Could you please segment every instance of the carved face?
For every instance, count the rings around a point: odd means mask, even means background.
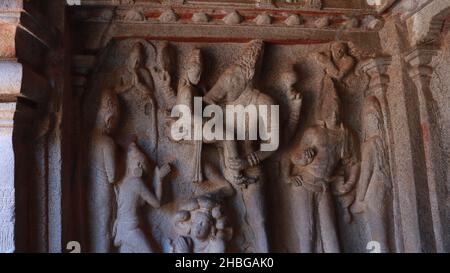
[[[220,79],[224,83],[223,87],[224,87],[223,91],[225,92],[227,97],[227,101],[232,102],[236,100],[242,93],[245,90],[246,86],[246,82],[240,68],[233,67],[231,68],[226,70],[225,72]]]
[[[194,62],[190,64],[187,71],[187,76],[190,83],[194,85],[197,85],[200,81],[201,76],[202,72],[202,67],[200,63]]]
[[[117,126],[118,122],[118,117],[117,113],[114,113],[110,112],[110,114],[109,112],[105,118],[105,133],[107,133],[109,134],[113,132]]]
[[[330,105],[327,107],[323,107],[322,109],[323,113],[322,113],[324,121],[327,123],[327,126],[336,126],[340,124],[341,122],[341,111],[339,106],[337,105]]]
[[[128,148],[127,163],[127,169],[128,175],[132,175],[134,177],[141,177],[145,175],[146,172],[147,174],[148,168],[147,161],[144,155],[139,149],[135,143],[131,143],[129,149]]]
[[[188,61],[187,76],[188,79],[191,84],[196,85],[200,82],[200,80],[202,73],[202,55],[200,49],[195,49],[190,52]]]
[[[140,44],[137,44],[134,46],[133,47],[128,60],[128,68],[130,69],[134,69],[138,67],[139,67],[141,59],[141,51],[142,49]]]
[[[347,53],[347,47],[345,43],[336,43],[332,45],[332,52],[333,56],[335,59],[339,59],[346,55]]]
[[[293,89],[294,85],[297,83],[298,79],[297,74],[293,71],[288,71],[290,72],[285,72],[282,76],[282,80],[284,85],[286,89]]]
[[[212,226],[213,224],[211,219],[209,215],[203,212],[195,212],[195,213],[192,220],[192,227],[191,234],[198,239],[206,239],[209,237],[212,230]]]
[[[364,121],[363,119],[364,127],[364,134],[366,139],[376,135],[379,135],[380,125],[380,121],[378,115],[374,112],[369,112],[364,115]]]
[[[246,82],[243,74],[238,66],[232,66],[226,70],[220,77],[209,93],[213,94],[213,102],[217,104],[227,103],[231,103],[237,99],[242,93],[246,87]]]

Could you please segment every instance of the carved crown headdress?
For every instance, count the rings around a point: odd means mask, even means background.
[[[147,164],[147,159],[145,155],[139,148],[135,142],[133,142],[129,145],[127,153],[127,165],[130,166],[133,164],[137,163],[135,162],[140,162],[144,164]]]
[[[242,56],[237,60],[236,65],[241,68],[246,80],[251,81],[255,77],[256,71],[258,67],[258,63],[263,55],[264,43],[262,40],[252,40],[247,46],[244,50]]]
[[[338,111],[341,115],[342,113],[342,105],[335,86],[334,82],[331,77],[327,76],[324,76],[323,80],[323,84],[321,92],[321,98],[320,117],[323,121],[328,117],[324,115],[331,113],[333,111]]]

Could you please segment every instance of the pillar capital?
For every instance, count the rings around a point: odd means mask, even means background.
[[[380,56],[378,57],[371,58],[362,62],[360,66],[361,70],[365,73],[370,77],[369,90],[368,95],[375,95],[384,94],[390,79],[387,73],[392,58],[389,56]]]

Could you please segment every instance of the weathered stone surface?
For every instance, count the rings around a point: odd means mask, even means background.
[[[0,68],[2,72],[0,78],[0,100],[9,100],[20,95],[21,88],[22,82],[22,75],[23,68],[21,64],[14,61],[0,61]]]

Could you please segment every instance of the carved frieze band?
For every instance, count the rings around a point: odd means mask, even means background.
[[[378,18],[374,15],[361,14],[353,15],[334,12],[312,12],[296,10],[253,9],[231,8],[226,9],[208,8],[210,9],[167,7],[165,8],[149,7],[138,6],[140,7],[119,7],[114,10],[110,7],[78,9],[74,11],[74,15],[78,20],[96,22],[136,23],[159,24],[193,24],[216,25],[243,25],[248,26],[269,25],[279,27],[297,27],[317,29],[331,29],[359,31],[369,31],[378,30],[382,25],[382,19]]]

